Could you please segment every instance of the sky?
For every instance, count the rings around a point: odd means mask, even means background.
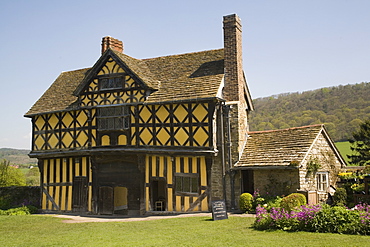
[[[370,81],[370,16],[368,12],[370,8],[370,0],[242,0],[238,1],[200,0],[172,1],[156,0],[137,1],[117,0],[98,1],[94,0],[14,0],[0,2],[0,81],[1,85],[0,98],[1,103],[0,140],[0,148],[31,149],[31,120],[23,116],[62,72],[83,68],[92,67],[101,55],[101,39],[105,36],[111,36],[124,42],[124,53],[138,59],[223,48],[222,16],[235,13],[242,19],[243,33],[243,65],[252,99],[290,92],[301,92],[326,87],[366,82]]]

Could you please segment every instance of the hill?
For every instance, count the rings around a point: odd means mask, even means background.
[[[255,111],[251,113],[249,120],[251,131],[279,129],[324,123],[331,137],[335,142],[346,141],[352,137],[352,132],[356,130],[361,122],[370,118],[370,83],[364,81],[363,83],[325,88],[299,93],[288,93],[262,98],[258,98],[254,100]]]
[[[23,150],[7,148],[0,148],[0,160],[6,159],[7,160],[14,164],[35,164],[37,163],[37,159],[33,158],[32,159],[28,157],[28,152],[29,154],[30,150]]]

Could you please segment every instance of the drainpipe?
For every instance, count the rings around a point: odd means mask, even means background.
[[[230,178],[231,196],[231,209],[234,210],[235,208],[235,186],[234,184],[235,172],[231,170],[232,166],[232,159],[231,144],[232,146],[231,139],[231,133],[230,116],[230,112],[231,106],[226,104],[224,113],[226,125],[226,143],[225,143],[227,151],[228,161],[227,160],[228,166],[228,173]]]
[[[225,106],[224,103],[221,103],[219,107],[219,114],[220,132],[221,153],[222,171],[222,179],[223,195],[223,199],[226,203],[226,183],[225,172],[226,168],[225,147],[225,138],[224,119],[224,110]]]

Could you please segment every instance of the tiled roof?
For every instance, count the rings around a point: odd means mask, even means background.
[[[46,112],[62,111],[63,110],[73,108],[77,98],[72,94],[76,88],[81,82],[90,68],[76,70],[74,71],[62,72],[59,76],[54,82],[45,92],[41,97],[31,108],[26,114],[26,116],[29,115]]]
[[[224,72],[224,62],[223,58],[224,54],[223,49],[215,50],[162,57],[144,60],[145,61],[153,76],[159,80],[160,82],[158,91],[149,96],[148,101],[149,102],[165,101],[204,98],[211,97],[215,97],[220,86]]]
[[[127,67],[149,87],[155,89],[159,88],[158,87],[158,79],[157,79],[153,76],[145,62],[142,60],[133,58],[125,54],[112,50],[119,58],[123,63]]]
[[[285,129],[279,130],[263,131],[249,132],[247,142],[242,156],[236,167],[265,166],[287,166],[293,161],[301,162],[310,148],[316,138],[324,128],[323,125],[310,125],[312,126],[307,126]]]
[[[158,102],[207,98],[216,97],[224,72],[223,60],[224,54],[224,49],[213,50],[147,59],[136,59],[124,54],[113,51],[122,62],[144,83],[150,88],[157,90],[148,97],[147,102]],[[32,107],[26,114],[26,116],[37,114],[63,110],[72,108],[76,102],[77,98],[74,94],[77,88],[81,87],[80,83],[84,80],[86,72],[90,69],[82,69],[62,73],[36,103]]]

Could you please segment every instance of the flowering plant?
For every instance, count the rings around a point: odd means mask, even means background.
[[[330,207],[329,205],[325,205],[318,204],[316,205],[303,205],[293,211],[289,212],[282,208],[271,208],[270,212],[264,207],[260,205],[256,208],[256,219],[252,226],[258,230],[278,229],[288,231],[300,231],[323,232],[354,234],[359,234],[366,235],[370,234],[370,206],[366,204],[359,204],[352,210],[339,206]]]
[[[283,208],[275,207],[271,208],[269,213],[266,208],[259,206],[256,209],[256,219],[254,223],[253,227],[260,230],[273,229],[279,229],[289,231],[308,230],[309,223],[314,217],[317,212],[321,210],[321,204],[315,205],[303,205],[295,210],[290,212]]]

